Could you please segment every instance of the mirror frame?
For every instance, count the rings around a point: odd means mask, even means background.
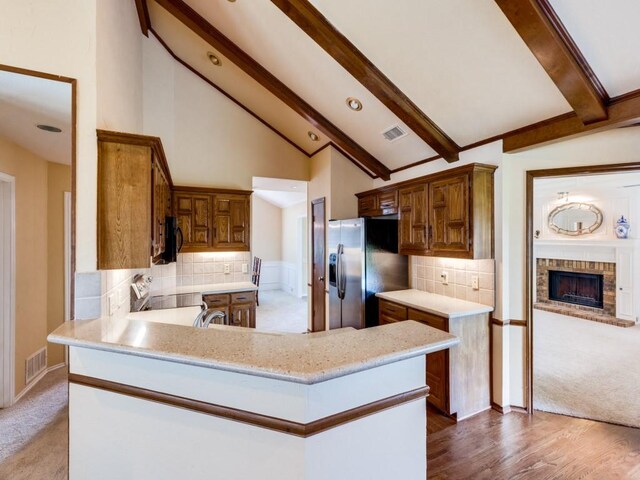
[[[600,209],[599,209],[593,204],[577,202],[573,202],[571,203],[564,204],[555,208],[549,213],[547,221],[550,229],[559,234],[573,236],[578,236],[592,233],[598,229],[603,223],[603,215]],[[594,224],[589,227],[583,228],[580,230],[567,230],[556,225],[553,220],[561,212],[573,209],[579,209],[593,212],[596,216],[596,220]]]

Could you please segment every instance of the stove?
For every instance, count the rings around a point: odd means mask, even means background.
[[[133,293],[131,296],[131,311],[134,312],[166,309],[197,306],[202,306],[202,295],[199,293],[191,293],[173,294],[150,296],[150,286],[152,282],[152,276],[136,275],[131,287]]]

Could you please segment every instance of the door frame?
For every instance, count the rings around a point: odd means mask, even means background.
[[[16,203],[15,177],[0,172],[0,195],[4,197],[1,205],[3,210],[2,219],[4,224],[2,230],[2,238],[0,242],[0,260],[3,267],[1,272],[4,277],[2,284],[2,301],[0,305],[3,320],[0,326],[2,330],[2,353],[0,373],[0,408],[8,407],[12,405],[15,394],[15,308],[16,288],[16,256],[15,247],[16,237],[15,233],[16,217],[15,213]],[[9,227],[7,231],[3,230],[5,225]],[[5,268],[8,264],[9,268]]]
[[[0,63],[0,70],[13,73],[36,77],[70,84],[71,90],[71,215],[68,234],[70,243],[69,248],[70,260],[69,258],[70,269],[68,283],[69,300],[68,310],[71,321],[75,318],[75,283],[76,261],[76,229],[77,155],[77,80],[74,78],[12,66]],[[9,402],[5,401],[7,394],[4,390],[0,396],[0,407],[9,407],[15,400],[15,357],[12,352],[11,369],[9,373],[11,388]],[[15,289],[14,287],[13,310],[13,322],[12,341],[15,345]],[[15,284],[15,263],[14,264],[14,280]],[[15,247],[13,255],[15,261]],[[7,379],[0,379],[4,383]],[[15,198],[15,187],[14,189],[14,200]]]
[[[533,277],[533,243],[534,227],[533,222],[534,206],[534,180],[538,178],[562,177],[580,175],[591,175],[632,172],[640,170],[640,162],[631,163],[569,167],[550,169],[532,170],[526,171],[526,235],[525,239],[526,249],[525,276],[525,302],[526,344],[525,349],[526,393],[525,397],[526,403],[526,409],[529,414],[533,414],[533,294],[532,290],[535,283]]]
[[[315,223],[314,206],[322,204],[323,214],[324,217],[323,234],[324,239],[323,244],[324,246],[323,259],[325,271],[325,286],[326,284],[326,228],[327,224],[326,211],[326,197],[322,197],[311,201],[311,220],[310,224],[311,232],[310,238],[311,242],[310,256],[311,260],[311,267],[310,271],[311,279],[310,286],[311,284],[311,320],[310,324],[312,332],[326,330],[326,287],[322,289],[324,293],[323,298],[325,302],[323,306],[324,316],[323,315],[322,329],[316,329],[316,327],[320,325],[314,325],[315,317],[314,313],[315,309],[315,290],[317,287],[317,280],[314,274],[315,254],[315,231],[314,227]]]

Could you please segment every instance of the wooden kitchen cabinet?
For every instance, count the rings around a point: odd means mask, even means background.
[[[219,193],[214,196],[214,215],[215,221],[213,243],[214,248],[227,251],[242,251],[249,250],[250,220],[250,201],[249,196],[245,195]]]
[[[161,256],[165,251],[166,241],[165,237],[166,221],[166,217],[171,215],[172,209],[172,201],[171,186],[164,168],[158,162],[154,162],[152,172],[152,178],[154,187],[152,199],[153,220],[152,227],[152,255],[154,262],[159,261]]]
[[[432,255],[445,256],[452,256],[467,255],[472,247],[472,238],[468,235],[470,218],[469,211],[469,174],[461,175],[431,182],[429,186],[429,193],[430,217],[429,222],[430,250]]]
[[[405,255],[426,255],[429,249],[428,236],[428,193],[429,187],[427,183],[422,183],[399,189],[399,215],[398,230],[399,253]]]
[[[98,269],[120,269],[149,268],[152,259],[159,257],[164,251],[164,217],[171,209],[170,191],[172,184],[160,138],[146,136],[98,130],[98,215],[97,230]]]
[[[387,188],[368,194],[358,194],[358,217],[370,217],[394,214],[398,213],[398,190],[395,188]]]
[[[407,307],[385,299],[379,299],[379,325],[407,320],[415,320],[452,334],[460,339],[460,344],[455,347],[426,355],[426,382],[430,389],[428,402],[444,413],[460,420],[490,407],[489,317],[487,313],[451,318],[447,318],[420,310]]]
[[[213,294],[203,295],[203,300],[207,305],[208,308],[219,310],[225,313],[228,324],[232,326],[240,326],[250,328],[255,328],[256,320],[256,295],[255,291],[248,291],[244,292],[238,292],[230,294]]]
[[[178,224],[182,231],[184,240],[182,252],[246,251],[250,251],[250,191],[242,191],[178,186],[174,187],[173,202]]]
[[[380,206],[382,195],[395,191],[397,199],[399,254],[474,259],[493,259],[494,209],[493,175],[496,167],[491,165],[469,164],[434,174],[409,180],[390,186],[357,194],[360,216],[382,215],[383,210]]]

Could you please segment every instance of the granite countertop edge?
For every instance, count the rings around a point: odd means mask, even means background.
[[[391,301],[398,304],[450,319],[476,315],[486,313],[494,312],[494,307],[491,306],[454,298],[428,292],[423,292],[411,289],[412,290],[406,290],[376,293],[377,297]],[[414,295],[425,294],[424,302],[428,302],[429,297],[435,297],[453,303],[457,302],[469,306],[473,306],[473,309],[457,311],[445,311],[437,309],[421,303],[412,302],[403,298],[398,298],[396,294],[409,291]]]
[[[67,335],[58,335],[54,332],[47,337],[49,342],[71,346],[165,361],[266,378],[308,385],[315,384],[404,360],[437,351],[457,345],[461,341],[456,337],[446,338],[441,340],[433,341],[425,345],[401,348],[396,352],[389,352],[373,356],[369,359],[357,360],[346,364],[309,373],[287,371],[281,368],[271,368],[225,361],[213,358],[204,358],[199,356],[142,348],[120,343],[74,338]]]

